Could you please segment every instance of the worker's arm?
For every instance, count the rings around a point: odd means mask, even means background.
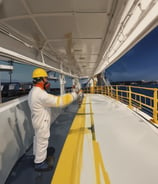
[[[68,93],[61,96],[57,96],[46,93],[42,98],[42,101],[45,106],[52,107],[63,107],[68,105],[73,102],[73,101],[77,99],[78,95],[76,92],[71,92],[73,93]]]

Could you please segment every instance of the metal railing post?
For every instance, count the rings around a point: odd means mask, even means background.
[[[93,94],[94,94],[94,87],[90,87],[90,93]]]
[[[107,92],[108,90],[108,96],[110,96],[110,86],[106,87],[108,88]]]
[[[154,101],[153,108],[153,120],[151,120],[155,123],[158,123],[158,120],[157,115],[158,117],[157,110],[157,102],[158,104],[157,96],[158,98],[157,92],[158,92],[156,88],[154,90],[154,98],[153,103]]]
[[[116,86],[116,100],[119,100],[118,93],[118,86]]]
[[[110,96],[113,97],[112,90],[112,85],[110,88]]]
[[[128,99],[129,97],[129,102],[128,106],[131,110],[133,108],[132,105],[132,93],[130,85],[128,89],[129,89],[129,94]]]

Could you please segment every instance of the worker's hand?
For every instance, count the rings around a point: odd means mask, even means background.
[[[78,86],[77,88],[74,84],[72,87],[72,92],[74,92],[78,93],[79,91]]]
[[[81,88],[80,91],[79,89],[76,93],[80,96],[82,96],[83,92]]]
[[[75,85],[72,86],[72,91],[75,92]]]

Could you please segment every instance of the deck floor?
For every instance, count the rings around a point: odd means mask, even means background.
[[[85,98],[74,120],[61,154],[52,182],[52,184],[64,183],[65,184],[87,184],[85,183],[95,184],[150,184],[148,183],[157,184],[158,182],[157,172],[158,168],[158,132],[157,128],[153,126],[146,120],[130,109],[125,105],[111,98],[96,94],[90,95],[85,95]],[[63,168],[64,163],[66,167],[66,174]],[[69,163],[67,163],[67,158],[69,159]],[[70,158],[67,157],[71,154]]]
[[[43,173],[35,172],[32,166],[32,161],[28,155],[30,154],[31,150],[24,156],[14,169],[7,181],[6,184],[17,184],[21,183],[40,184],[88,184],[86,183],[95,184],[157,184],[158,182],[157,172],[158,170],[158,132],[157,128],[153,126],[146,120],[133,111],[128,108],[123,104],[106,96],[94,94],[93,95],[87,94],[84,98],[80,107],[75,103],[69,106],[56,120],[51,129],[50,145],[56,147],[55,158],[55,166],[53,171]]]
[[[104,165],[109,177],[110,183],[115,184],[158,184],[157,170],[158,172],[158,132],[157,128],[153,126],[147,121],[137,114],[128,108],[123,104],[112,99],[111,98],[99,95],[91,95],[89,97],[91,101],[94,115],[94,119],[96,139],[99,144],[100,149],[102,157],[104,161]]]

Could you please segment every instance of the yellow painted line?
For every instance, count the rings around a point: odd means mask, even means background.
[[[102,157],[99,146],[98,142],[94,141],[93,140],[93,145],[94,155],[95,163],[96,179],[96,184],[100,184],[104,182],[104,183],[105,184],[110,184],[110,180],[107,172],[105,168],[104,163],[102,159]],[[103,182],[101,182],[102,180]]]
[[[90,113],[91,123],[91,127],[93,127],[92,136],[93,140],[96,140],[95,132],[94,125],[94,121],[93,114],[94,116],[92,109],[92,104],[90,100]]]
[[[96,184],[100,184],[102,183],[106,184],[110,184],[110,180],[107,172],[104,165],[104,160],[103,162],[102,157],[99,145],[97,141],[96,140],[95,130],[94,125],[94,120],[93,116],[94,114],[92,110],[92,104],[90,101],[90,109],[91,123],[92,128],[93,126],[92,136],[93,140],[93,144],[94,160],[95,166],[96,180]]]
[[[63,148],[57,165],[51,184],[80,184],[80,176],[82,160],[83,146],[83,142],[85,133],[89,133],[90,131],[86,129],[85,128],[85,116],[83,115],[77,115],[74,119],[68,135]],[[85,113],[85,103],[86,99],[84,97],[83,102],[83,103],[78,111],[78,114],[82,114]]]
[[[51,184],[80,184],[81,170],[83,159],[83,152],[84,138],[85,134],[92,133],[92,144],[94,158],[93,158],[92,162],[94,162],[95,177],[96,179],[95,183],[98,184],[110,184],[110,182],[109,177],[104,165],[98,142],[96,140],[95,131],[93,128],[91,133],[90,129],[85,128],[85,120],[86,115],[90,116],[90,120],[91,126],[95,127],[94,126],[94,121],[92,109],[92,104],[90,101],[89,105],[90,109],[89,107],[90,112],[85,112],[86,110],[86,101],[86,97],[84,97],[83,101],[75,117],[67,137],[60,156],[54,175],[52,179]]]

